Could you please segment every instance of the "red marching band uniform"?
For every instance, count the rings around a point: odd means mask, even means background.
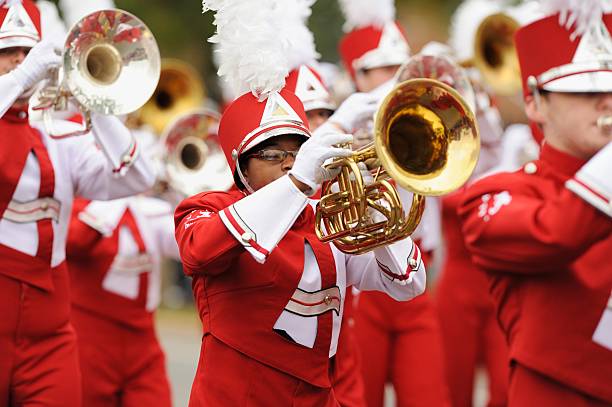
[[[347,256],[331,245],[320,243],[314,232],[314,203],[285,175],[255,191],[250,187],[240,167],[240,158],[258,145],[280,135],[309,138],[310,134],[302,102],[288,90],[278,92],[272,91],[263,102],[249,92],[236,99],[225,111],[220,123],[219,140],[235,177],[243,186],[242,190],[201,193],[182,202],[176,210],[176,236],[185,270],[194,279],[193,288],[204,331],[200,362],[192,390],[190,405],[242,404],[246,402],[256,405],[338,405],[333,389],[334,357],[336,353],[347,287],[355,285],[364,290],[382,290],[399,299],[412,299],[424,290],[424,268],[418,247],[409,239],[362,256]]]
[[[418,247],[409,238],[363,255],[346,255],[330,244],[320,243],[315,232],[315,201],[307,198],[316,192],[322,181],[333,176],[321,167],[326,158],[351,154],[348,149],[333,146],[351,141],[352,136],[339,133],[329,125],[322,126],[311,136],[303,104],[295,94],[284,88],[289,69],[285,41],[276,41],[288,35],[285,3],[271,0],[256,4],[246,0],[232,3],[232,7],[215,2],[204,2],[204,10],[215,10],[216,33],[209,41],[219,43],[219,72],[243,94],[226,108],[220,123],[218,137],[238,188],[225,192],[204,192],[183,201],[175,211],[176,236],[185,272],[193,278],[193,290],[204,331],[199,363],[191,394],[190,405],[256,405],[337,406],[339,401],[334,392],[335,361],[347,287],[355,285],[364,290],[381,290],[400,300],[409,300],[421,294],[425,286],[425,271]],[[283,158],[269,160],[260,153],[283,147]],[[261,26],[243,27],[239,17],[244,16],[260,21]],[[253,56],[252,46],[257,46],[258,58],[245,65]],[[289,155],[287,149],[298,150]]]
[[[438,321],[432,301],[426,293],[409,302],[399,302],[388,296],[377,292],[361,292],[357,297],[354,313],[357,344],[361,354],[362,375],[365,386],[366,404],[372,407],[383,405],[385,383],[391,382],[395,389],[398,405],[443,406],[448,404],[447,388],[444,373],[442,346]],[[377,24],[357,25],[343,37],[339,45],[339,51],[344,65],[354,83],[360,70],[400,65],[408,60],[410,49],[401,28],[390,13],[391,21],[380,20]],[[429,236],[421,236],[427,250],[433,250],[435,244],[427,245],[424,241],[432,239],[437,232],[435,227],[429,229]],[[350,21],[352,13],[358,11],[350,0],[345,2],[345,13]],[[423,257],[427,259],[430,253],[423,251]],[[364,17],[357,15],[356,21]]]
[[[475,265],[485,271],[498,320],[508,341],[511,366],[509,406],[612,406],[612,320],[610,308],[612,285],[612,264],[609,260],[612,247],[610,164],[612,157],[611,143],[588,161],[546,143],[547,131],[544,126],[544,145],[539,158],[516,172],[502,173],[482,179],[468,189],[459,208],[466,243]],[[547,97],[544,92],[560,92],[568,97],[574,92],[598,92],[594,96],[578,93],[579,103],[595,100],[609,124],[600,126],[609,136],[612,111],[610,96],[612,89],[611,51],[612,13],[592,20],[589,27],[577,35],[560,23],[567,14],[567,10],[537,20],[519,29],[515,37],[525,92],[532,100]],[[575,134],[577,145],[581,142],[581,134]],[[585,22],[578,17],[577,25]]]
[[[150,187],[155,179],[146,160],[136,158],[136,145],[128,130],[114,118],[94,116],[92,133],[112,163],[108,161],[94,143],[91,135],[58,141],[51,138],[42,127],[28,122],[27,104],[10,106],[25,92],[33,78],[40,80],[54,60],[51,49],[39,42],[41,37],[39,12],[33,2],[24,0],[0,3],[0,47],[7,49],[13,47],[33,48],[28,57],[11,71],[0,76],[0,134],[5,135],[0,156],[0,215],[0,284],[2,293],[0,307],[4,316],[0,328],[0,404],[35,404],[53,406],[80,406],[80,380],[76,348],[76,337],[70,321],[69,281],[65,260],[65,245],[73,197],[77,194],[93,199],[111,199],[136,193]],[[32,67],[43,57],[48,65]],[[58,127],[73,128],[70,123],[58,123]],[[26,68],[31,75],[24,80]]]
[[[178,251],[173,232],[173,211],[170,204],[157,198],[139,196],[107,202],[79,199],[75,201],[67,245],[67,260],[71,278],[72,321],[79,338],[78,344],[83,382],[83,403],[88,406],[132,405],[171,406],[170,388],[165,367],[165,357],[156,337],[153,317],[160,300],[161,276],[161,261],[164,257],[178,259]]]

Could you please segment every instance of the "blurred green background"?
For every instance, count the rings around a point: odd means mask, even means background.
[[[143,20],[151,29],[155,35],[163,56],[184,59],[197,68],[202,74],[210,97],[219,101],[219,92],[215,69],[212,62],[210,45],[205,41],[214,32],[212,12],[201,14],[201,3],[197,0],[115,0],[117,7],[131,12]],[[427,42],[433,40],[446,41],[450,16],[461,0],[396,0],[397,16],[408,35],[412,50],[417,51]],[[318,0],[313,7],[313,13],[309,21],[309,25],[314,34],[317,48],[324,61],[337,62],[338,58],[336,47],[342,33],[343,18],[336,0]],[[376,7],[378,0],[371,0],[372,6]]]

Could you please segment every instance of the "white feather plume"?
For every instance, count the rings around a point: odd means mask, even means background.
[[[217,28],[216,33],[208,41],[219,46],[216,50],[219,63],[218,73],[232,88],[238,96],[250,91],[262,101],[271,93],[281,90],[284,86],[286,77],[290,70],[288,54],[291,46],[288,39],[290,30],[295,23],[295,19],[288,19],[286,14],[290,5],[295,7],[296,3],[283,0],[203,0],[203,12],[210,10],[215,12],[214,24]]]
[[[544,12],[549,15],[559,13],[559,24],[570,30],[574,27],[571,36],[572,40],[578,36],[583,35],[588,29],[601,20],[604,13],[612,12],[612,0],[541,0],[542,7]]]
[[[467,0],[460,4],[452,16],[449,35],[449,43],[453,50],[458,60],[462,62],[470,60],[474,55],[474,43],[477,30],[480,24],[489,16],[502,11],[502,5],[499,1],[483,0]]]
[[[352,30],[372,25],[381,28],[388,23],[394,21],[396,12],[394,2],[394,0],[339,0],[340,6],[346,20],[344,26],[344,30],[348,32]]]
[[[535,0],[527,0],[519,4],[508,8],[506,12],[509,16],[519,23],[521,27],[532,23],[547,16],[543,13],[541,5],[539,1]]]
[[[315,46],[314,36],[307,26],[307,21],[311,14],[311,8],[316,0],[295,0],[293,1],[286,1],[282,3],[286,8],[286,12],[282,13],[286,16],[288,49],[287,55],[289,68],[291,70],[295,69],[302,65],[313,65],[320,56],[316,51]]]

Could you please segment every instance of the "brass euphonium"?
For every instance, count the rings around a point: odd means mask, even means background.
[[[491,87],[496,94],[509,96],[519,93],[522,86],[521,82],[520,69],[513,38],[516,31],[520,26],[519,22],[508,13],[500,12],[489,16],[482,21],[477,30],[474,45],[474,59],[472,63],[482,74],[486,83]]]
[[[140,110],[135,113],[136,119],[139,123],[151,126],[157,135],[161,135],[168,125],[178,117],[191,111],[203,105],[205,96],[204,86],[196,70],[190,65],[180,60],[164,58],[161,63],[161,70],[159,82],[152,96]]]
[[[156,87],[160,72],[160,58],[158,46],[151,32],[141,20],[129,13],[118,9],[96,11],[86,16],[76,23],[69,32],[65,44],[62,67],[52,74],[50,81],[38,96],[40,103],[34,110],[43,110],[43,118],[50,136],[63,137],[87,133],[91,129],[90,112],[111,115],[123,115],[136,110],[148,100]],[[59,135],[52,130],[51,110],[61,111],[67,110],[69,100],[75,100],[85,122],[84,129],[72,133]]]
[[[187,197],[203,191],[212,190],[227,190],[233,183],[233,178],[229,167],[216,137],[220,118],[218,113],[208,109],[196,109],[179,116],[167,128],[162,135],[161,142],[163,150],[162,155],[165,177],[171,188]]]
[[[480,144],[474,115],[470,107],[458,92],[441,82],[433,79],[411,79],[398,84],[386,97],[376,114],[374,125],[374,142],[354,152],[352,156],[336,160],[329,164],[329,168],[340,168],[340,173],[334,183],[325,183],[316,213],[316,233],[322,242],[332,241],[344,253],[359,254],[402,239],[411,234],[417,227],[424,209],[424,196],[439,196],[455,190],[466,182],[476,165]],[[397,191],[391,180],[413,193],[412,205],[406,216]],[[366,186],[357,163],[365,162],[374,177],[374,182]]]

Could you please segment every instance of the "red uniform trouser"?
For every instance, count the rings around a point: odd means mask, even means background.
[[[477,364],[483,363],[487,371],[489,386],[489,407],[502,407],[507,405],[507,390],[509,375],[509,363],[506,341],[496,318],[493,305],[489,298],[486,286],[461,287],[455,284],[447,284],[442,275],[436,293],[436,304],[442,335],[445,358],[445,365],[452,404],[455,407],[471,407],[473,403],[474,376]]]
[[[404,302],[397,302],[384,293],[378,292],[362,292],[359,296],[358,306],[355,315],[355,331],[362,356],[362,369],[368,406],[373,407],[383,406],[385,382],[389,381],[393,384],[397,398],[397,407],[411,406],[428,407],[449,406],[449,402],[444,370],[441,340],[436,316],[427,294],[422,295],[410,301]]]
[[[81,405],[81,389],[75,333],[69,321],[70,310],[68,276],[65,267],[54,271],[52,278],[55,290],[48,292],[0,274],[0,406],[16,406],[75,407]]]
[[[612,403],[608,403],[604,401],[595,399],[585,394],[564,385],[518,363],[513,363],[510,373],[510,381],[508,393],[508,407],[611,407]]]
[[[164,354],[159,344],[153,329],[136,329],[99,316],[74,306],[72,318],[78,337],[78,347],[83,378],[83,405],[89,407],[127,407],[131,406],[166,407],[171,406],[171,393],[166,371]]]
[[[198,366],[191,392],[189,406],[194,407],[209,406],[214,407],[221,406],[260,407],[281,406],[304,407],[337,407],[338,403],[332,388],[320,388],[309,384],[295,377],[263,364],[239,352],[219,341],[211,335],[207,334],[203,339]]]
[[[344,311],[335,359],[335,367],[333,377],[333,388],[340,407],[366,407],[363,378],[361,374],[361,356],[357,344],[354,331],[353,295],[349,286],[345,299],[344,306]]]

